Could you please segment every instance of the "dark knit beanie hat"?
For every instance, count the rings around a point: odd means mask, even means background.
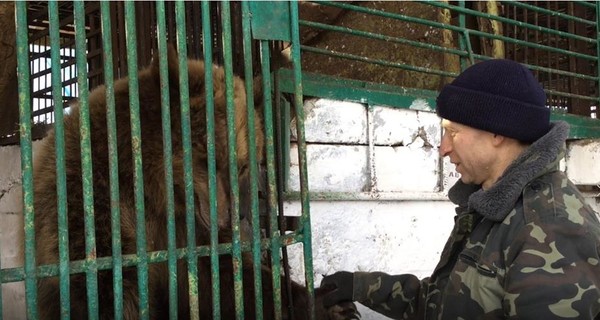
[[[437,114],[442,118],[475,128],[513,138],[523,142],[533,142],[548,132],[550,127],[550,111],[546,104],[546,96],[544,91],[529,69],[515,61],[500,59],[485,61],[472,65],[461,73],[454,81],[443,88],[437,98]]]

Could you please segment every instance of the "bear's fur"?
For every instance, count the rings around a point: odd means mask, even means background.
[[[164,171],[159,69],[156,58],[153,64],[139,73],[139,94],[147,251],[167,250],[167,215]],[[94,216],[96,244],[95,257],[106,257],[112,255],[111,232],[111,211],[107,133],[106,88],[102,86],[89,93],[89,104]],[[209,245],[209,200],[206,134],[204,61],[188,60],[193,178],[197,245]],[[55,134],[51,131],[39,150],[34,167],[35,201],[36,258],[38,265],[58,263],[58,240],[55,141]],[[128,78],[115,81],[114,92],[116,104],[118,167],[120,199],[117,204],[121,215],[121,245],[123,254],[136,254],[136,218]],[[69,260],[85,260],[84,202],[80,148],[79,107],[74,105],[64,121],[69,244]],[[231,242],[230,200],[225,79],[224,69],[212,65],[214,75],[215,139],[219,242]],[[177,248],[186,247],[184,175],[177,53],[170,47],[168,61],[173,158],[173,170]],[[246,94],[243,80],[234,77],[234,91],[237,164],[241,186],[247,182],[248,154],[248,133]],[[149,313],[151,319],[168,319],[168,272],[166,262],[149,264]],[[40,319],[58,319],[60,314],[58,277],[38,279],[38,299]],[[222,256],[220,260],[221,318],[234,319],[232,260],[230,256]],[[137,274],[135,267],[125,267],[123,271],[123,311],[125,319],[139,319]],[[200,258],[198,265],[200,319],[212,318],[210,258]],[[88,314],[87,306],[85,274],[77,274],[70,277],[70,297],[71,319],[86,319]],[[99,315],[101,319],[113,319],[113,276],[110,270],[98,272]],[[190,318],[186,260],[178,260],[178,309],[180,319]],[[246,318],[254,318],[254,295],[251,263],[244,263],[244,302]],[[270,271],[266,266],[263,271],[263,297],[265,318],[272,318],[272,295]],[[307,297],[304,287],[293,285],[296,319],[307,318]],[[260,113],[257,107],[255,126],[258,162],[262,160],[264,137]],[[240,187],[241,199],[249,199],[248,191]],[[241,203],[240,210],[243,214],[249,209],[248,203]],[[288,304],[283,296],[284,308]],[[242,237],[248,235],[242,230]]]

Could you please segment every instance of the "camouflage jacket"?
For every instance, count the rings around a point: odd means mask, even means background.
[[[568,134],[568,125],[562,121],[553,124],[550,132],[535,142],[509,166],[501,178],[488,190],[459,182],[449,190],[449,199],[458,205],[454,227],[436,268],[430,277],[419,281],[413,274],[396,275],[358,272],[354,274],[354,299],[372,309],[395,319],[569,319],[600,319],[600,225],[597,214],[588,206],[574,184],[558,169],[558,163],[564,154],[564,143]]]

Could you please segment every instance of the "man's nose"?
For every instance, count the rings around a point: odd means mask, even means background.
[[[446,141],[448,140],[444,137],[441,142],[440,146],[439,147],[439,152],[440,156],[444,157],[447,156],[452,151],[451,144]]]

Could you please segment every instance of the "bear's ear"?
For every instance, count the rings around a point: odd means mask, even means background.
[[[167,51],[167,67],[169,79],[169,86],[173,89],[178,89],[179,85],[179,63],[178,54],[174,44],[168,42]],[[153,56],[151,65],[152,71],[156,79],[161,79],[159,78],[160,72],[160,66],[158,50],[156,50]]]
[[[167,48],[168,54],[168,68],[170,85],[171,87],[176,86],[178,87],[179,81],[179,62],[178,53],[174,45],[170,43]]]

